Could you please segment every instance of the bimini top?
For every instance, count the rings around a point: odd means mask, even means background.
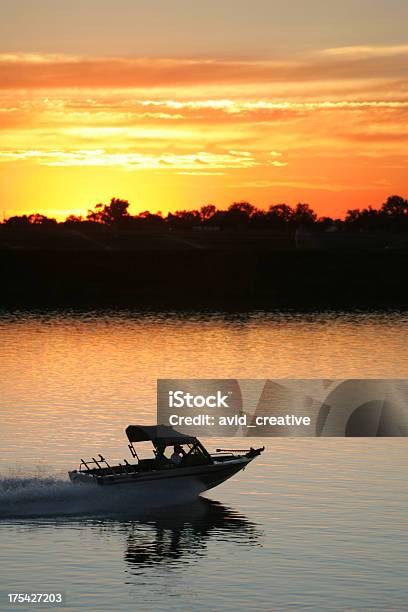
[[[130,442],[155,441],[167,445],[189,443],[194,443],[197,439],[194,437],[183,434],[168,426],[163,425],[153,426],[143,426],[129,425],[126,429],[126,434]]]

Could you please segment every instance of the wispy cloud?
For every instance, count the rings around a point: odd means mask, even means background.
[[[259,164],[251,155],[241,155],[237,153],[220,154],[204,152],[199,152],[192,154],[179,155],[171,153],[166,153],[158,155],[137,153],[114,153],[108,152],[103,149],[95,149],[91,150],[61,151],[26,150],[6,151],[0,151],[0,162],[21,161],[33,160],[42,165],[51,166],[83,166],[106,167],[118,167],[125,170],[144,169],[179,169],[196,171],[201,174],[211,169],[251,168]]]
[[[321,50],[320,54],[324,56],[330,56],[340,58],[357,58],[376,57],[374,58],[383,57],[387,57],[401,55],[408,55],[408,45],[361,45],[359,46],[338,47]]]
[[[405,172],[408,116],[408,45],[346,47],[312,51],[299,57],[271,60],[109,58],[32,54],[0,54],[0,160],[4,176],[31,171],[36,164],[46,176],[73,176],[75,168],[81,168],[80,176],[112,176],[121,171],[120,184],[133,184],[132,171],[152,182],[148,189],[166,192],[166,182],[190,185],[209,176],[208,185],[222,185],[225,192],[241,197],[241,189],[250,195],[275,191],[280,194],[319,190],[335,198],[336,192],[371,190],[375,193],[392,185],[402,193],[408,186]]]
[[[289,164],[286,162],[284,162],[278,161],[277,160],[275,161],[270,162],[270,166],[271,165],[275,167],[285,167]]]
[[[382,180],[378,181],[373,181],[369,184],[365,183],[363,184],[337,183],[331,182],[321,178],[312,181],[305,179],[294,179],[285,181],[279,180],[272,180],[262,179],[249,181],[245,181],[231,185],[230,188],[235,188],[266,189],[281,187],[298,190],[300,189],[305,190],[336,192],[355,190],[380,189],[384,189],[384,187],[390,187],[390,182]]]
[[[381,78],[406,78],[406,69],[408,54],[408,45],[376,46],[347,47],[316,51],[302,57],[289,57],[283,60],[262,59],[252,61],[215,59],[133,58],[90,57],[35,54],[0,54],[0,87],[4,89],[25,88],[35,89],[82,88],[150,88],[231,84],[257,84],[288,82],[296,82],[363,78],[369,80]]]

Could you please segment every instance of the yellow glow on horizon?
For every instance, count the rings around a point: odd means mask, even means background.
[[[61,218],[69,214],[83,214],[96,203],[118,196],[132,202],[131,212],[196,208],[210,201],[223,208],[233,201],[248,200],[263,208],[274,202],[308,201],[320,214],[342,215],[349,207],[379,205],[390,193],[408,193],[406,145],[407,141],[408,100],[403,84],[408,52],[407,45],[348,47],[318,50],[298,58],[258,61],[98,58],[85,59],[78,56],[30,54],[0,54],[0,174],[6,215],[40,212]]]

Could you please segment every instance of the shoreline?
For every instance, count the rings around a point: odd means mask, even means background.
[[[115,307],[166,310],[170,309],[199,311],[209,309],[243,311],[260,309],[274,311],[284,310],[304,312],[320,310],[373,311],[403,310],[408,308],[408,289],[406,281],[408,266],[408,250],[317,251],[283,250],[250,252],[241,250],[225,251],[145,250],[141,251],[59,250],[19,250],[0,250],[1,282],[0,308],[71,307],[85,307],[92,308]]]

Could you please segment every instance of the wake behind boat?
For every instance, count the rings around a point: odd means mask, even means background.
[[[185,435],[168,426],[142,426],[130,425],[125,429],[129,442],[128,447],[135,462],[130,463],[125,459],[123,464],[112,465],[101,455],[88,461],[82,459],[78,470],[69,471],[69,477],[73,483],[92,483],[105,486],[119,486],[133,490],[143,485],[156,491],[171,485],[197,489],[197,494],[219,485],[247,466],[252,460],[263,452],[264,448],[252,448],[243,450],[217,449],[216,454],[210,454],[196,437]],[[133,443],[152,442],[154,457],[146,459],[139,457]]]

